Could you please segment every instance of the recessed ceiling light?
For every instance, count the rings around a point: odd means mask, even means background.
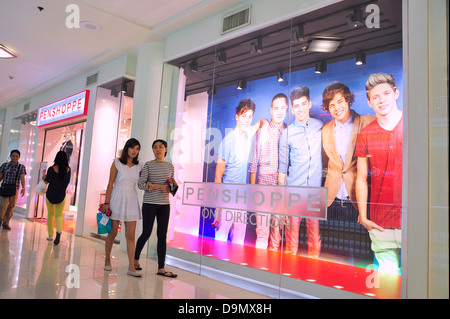
[[[18,56],[11,50],[2,44],[0,44],[0,58],[4,58],[5,59],[10,58],[14,58]]]
[[[80,23],[80,27],[86,30],[91,31],[97,31],[101,30],[101,26],[93,22],[87,21],[81,21]]]

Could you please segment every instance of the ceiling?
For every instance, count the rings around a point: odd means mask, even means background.
[[[67,80],[96,68],[125,54],[135,54],[139,44],[162,40],[169,34],[186,27],[195,22],[246,2],[242,0],[82,0],[0,0],[0,43],[5,45],[17,54],[19,58],[9,59],[0,59],[0,108],[23,102],[35,95]],[[67,5],[74,4],[79,8],[80,20],[94,23],[100,26],[100,30],[95,31],[84,28],[67,28],[66,20],[71,21],[74,13],[73,9],[66,11]]]
[[[186,95],[193,94],[210,90],[214,79],[214,84],[216,88],[235,85],[242,79],[249,81],[272,76],[276,76],[278,71],[286,72],[310,68],[314,68],[317,62],[325,60],[328,64],[344,60],[355,59],[356,53],[363,51],[367,55],[400,48],[402,47],[402,11],[401,0],[380,0],[376,1],[358,0],[345,0],[298,17],[240,37],[177,59],[169,63],[184,68],[186,76]],[[354,8],[363,8],[363,22],[370,12],[365,14],[366,5],[376,3],[380,10],[380,28],[369,28],[364,25],[352,26],[348,17],[352,14]],[[332,53],[312,52],[303,49],[307,41],[316,35],[340,37],[342,41],[338,50]],[[297,25],[303,25],[304,35],[304,40],[296,41],[291,41],[292,31]],[[257,38],[261,38],[262,52],[258,53],[251,49]],[[226,51],[226,63],[219,62],[217,57],[221,51]],[[195,59],[198,66],[194,73],[191,63]]]
[[[0,44],[4,44],[17,53],[18,59],[0,59],[0,108],[23,102],[35,95],[71,78],[90,71],[125,54],[135,55],[139,44],[163,40],[168,35],[207,17],[217,14],[247,1],[239,0],[145,0],[0,0]],[[316,61],[324,59],[329,63],[352,58],[358,50],[364,50],[368,54],[399,48],[402,44],[401,19],[401,0],[380,0],[368,2],[363,0],[346,0],[299,17],[246,35],[170,62],[184,68],[187,79],[186,93],[191,94],[208,90],[211,86],[211,80],[214,71],[216,87],[231,85],[241,78],[249,80],[275,75],[278,69],[284,72],[313,67]],[[303,42],[291,43],[291,25],[304,24],[305,39],[317,34],[338,36],[345,40],[335,53],[314,53],[302,50]],[[370,29],[363,26],[355,28],[349,26],[346,18],[356,6],[363,6],[374,2],[379,4],[381,12],[381,29]],[[72,11],[65,12],[69,4],[74,4],[79,8],[80,20],[94,23],[100,26],[100,30],[91,30],[87,28],[68,28],[65,23]],[[250,43],[259,36],[262,40],[263,53],[250,53]],[[222,48],[227,50],[227,64],[217,63],[216,55]],[[193,73],[188,65],[196,57],[198,61],[199,71]]]

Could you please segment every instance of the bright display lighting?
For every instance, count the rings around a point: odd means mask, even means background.
[[[0,44],[0,58],[6,59],[9,58],[14,58],[18,56],[12,51],[2,44]]]

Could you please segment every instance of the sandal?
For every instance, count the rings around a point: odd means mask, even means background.
[[[158,275],[166,277],[175,278],[177,277],[177,275],[169,271],[164,271],[166,272],[157,272],[157,276]]]

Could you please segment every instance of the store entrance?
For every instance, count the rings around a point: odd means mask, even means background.
[[[64,211],[64,216],[63,231],[75,234],[76,220],[77,216],[80,190],[79,184],[82,168],[83,148],[86,122],[79,122],[81,123],[72,124],[49,129],[45,131],[43,155],[40,165],[40,169],[41,173],[49,167],[53,165],[54,159],[58,151],[64,151],[67,155],[71,171],[71,180],[66,192],[66,201]],[[45,196],[36,196],[35,220],[43,223],[47,223],[47,209],[45,203]]]

